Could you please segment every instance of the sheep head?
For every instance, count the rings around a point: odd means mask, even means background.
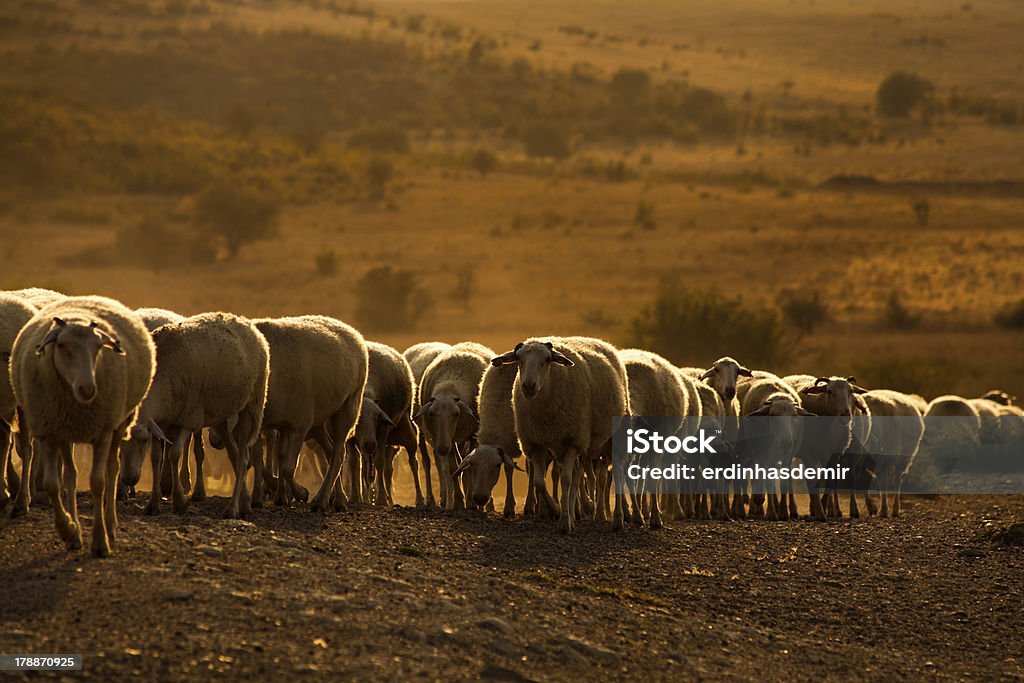
[[[118,354],[125,354],[119,342],[94,321],[87,324],[82,322],[69,322],[55,316],[51,327],[36,350],[36,356],[43,356],[48,346],[53,346],[52,361],[54,368],[71,389],[73,395],[79,403],[88,404],[95,400],[97,393],[96,370],[101,350],[108,349]]]

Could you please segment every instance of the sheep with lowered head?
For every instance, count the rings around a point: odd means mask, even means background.
[[[427,442],[432,449],[438,471],[442,507],[461,510],[465,505],[462,488],[459,479],[452,477],[458,466],[459,451],[472,441],[477,431],[477,398],[480,384],[490,358],[495,353],[477,344],[462,343],[438,354],[425,371],[419,389],[419,410],[413,417],[421,426]]]
[[[251,513],[251,497],[245,481],[251,450],[260,434],[269,373],[269,348],[266,340],[249,319],[227,313],[207,313],[188,318],[181,323],[162,326],[152,334],[157,350],[157,369],[149,392],[140,406],[138,423],[131,429],[131,438],[125,454],[126,485],[135,485],[150,438],[157,438],[168,442],[168,448],[155,450],[160,455],[152,462],[153,488],[144,512],[155,514],[159,511],[162,463],[165,452],[171,459],[172,471],[178,471],[179,461],[192,434],[206,427],[212,428],[227,448],[234,467],[236,482],[224,517],[234,518]],[[172,477],[173,511],[183,513],[188,506],[179,477]]]
[[[91,443],[93,454],[90,478],[94,515],[91,551],[97,558],[109,555],[117,524],[115,495],[121,439],[134,422],[140,401],[146,394],[155,371],[154,342],[139,317],[119,302],[101,296],[67,297],[44,307],[22,328],[12,349],[11,376],[14,393],[41,458],[46,462],[45,485],[54,513],[58,533],[69,548],[81,547],[81,533],[76,504],[77,473],[72,454],[72,443]],[[68,491],[69,511],[64,508],[61,489]],[[58,456],[63,464],[63,483],[59,477]]]
[[[419,388],[423,375],[427,368],[439,354],[451,348],[450,344],[439,342],[421,342],[407,348],[402,354],[408,363],[412,372],[414,380],[414,392],[412,410],[413,415],[417,414],[420,408],[419,399]],[[436,503],[433,491],[431,477],[431,460],[429,456],[422,424],[419,424],[418,450],[422,457],[422,461],[425,477],[426,497],[425,504],[432,507]]]
[[[611,446],[613,417],[630,415],[627,373],[615,347],[601,340],[583,337],[530,338],[516,345],[514,349],[492,360],[493,364],[517,364],[518,372],[513,389],[513,403],[517,436],[532,467],[532,482],[538,501],[538,513],[559,517],[559,531],[571,534],[575,525],[575,514],[581,476],[580,461],[585,458],[596,459],[608,456]],[[552,456],[560,463],[561,505],[546,491],[545,476]],[[618,493],[612,527],[622,529],[624,517],[624,496]]]
[[[516,433],[514,413],[512,403],[512,392],[518,370],[517,365],[491,365],[484,372],[479,391],[479,425],[477,433],[478,444],[462,462],[454,473],[453,477],[463,473],[466,489],[466,496],[473,506],[482,509],[491,499],[493,490],[503,469],[505,474],[506,492],[503,513],[505,517],[514,517],[516,503],[513,488],[513,471],[520,468],[514,460],[522,454]],[[535,500],[532,486],[528,492],[524,513],[535,511]]]
[[[414,378],[409,364],[397,350],[387,345],[375,342],[367,342],[369,365],[361,411],[353,439],[358,450],[373,462],[374,478],[373,502],[378,505],[392,505],[393,460],[398,446],[406,450],[415,488],[417,507],[424,504],[417,460],[417,431],[411,419],[411,411],[414,389]]]
[[[0,511],[4,508],[10,499],[8,488],[15,496],[19,486],[19,478],[10,460],[12,445],[12,428],[17,408],[17,404],[10,380],[9,365],[12,348],[19,332],[37,312],[37,308],[21,297],[6,293],[0,293]],[[31,445],[26,433],[19,432],[16,441],[23,466],[26,470],[24,482],[31,482],[31,477],[27,470],[28,465],[31,461]],[[22,502],[28,508],[28,490]]]
[[[868,407],[871,417],[871,429],[863,448],[870,454],[875,464],[881,500],[880,517],[889,516],[888,500],[892,499],[892,516],[899,516],[901,505],[900,497],[903,481],[916,456],[925,428],[924,421],[914,399],[900,392],[889,390],[872,390],[860,395]]]

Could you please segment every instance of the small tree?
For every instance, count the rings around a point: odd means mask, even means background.
[[[553,124],[545,122],[535,122],[524,127],[522,134],[522,140],[524,144],[526,155],[533,157],[546,157],[556,159],[565,159],[571,154],[567,133],[561,128]]]
[[[997,312],[994,318],[997,325],[1006,329],[1019,330],[1024,330],[1024,298],[1015,302],[1008,303]]]
[[[472,154],[471,162],[474,169],[479,173],[480,177],[484,177],[491,172],[497,167],[498,161],[497,155],[491,150],[484,148],[479,148]]]
[[[614,74],[610,82],[610,89],[613,99],[617,102],[631,108],[638,106],[645,100],[651,89],[651,76],[645,69],[623,68]]]
[[[206,188],[196,199],[196,221],[199,226],[207,229],[224,241],[229,258],[235,258],[243,245],[259,240],[269,238],[275,235],[280,208],[276,198],[246,187],[219,181]]]
[[[393,177],[394,169],[393,165],[388,159],[381,157],[374,157],[368,162],[366,174],[371,197],[375,199],[379,199],[383,198],[386,192],[387,185]]]
[[[907,117],[913,109],[922,103],[934,90],[934,85],[929,81],[914,74],[898,71],[889,75],[880,85],[876,94],[876,98],[878,109],[883,115],[897,117]]]
[[[885,326],[893,329],[907,331],[917,328],[921,322],[922,314],[913,312],[903,303],[899,292],[893,291],[890,295],[884,308],[882,321]]]
[[[820,324],[828,320],[830,316],[827,305],[822,301],[819,292],[815,291],[811,294],[803,294],[797,291],[787,291],[782,293],[780,307],[783,316],[787,323],[802,333],[809,334]]]
[[[431,302],[429,296],[419,285],[415,273],[401,269],[394,269],[390,266],[381,266],[370,269],[356,282],[354,292],[357,302],[357,307],[354,316],[356,322],[370,332],[395,332],[411,330],[430,307]]]

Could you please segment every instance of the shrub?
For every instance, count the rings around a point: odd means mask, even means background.
[[[1024,298],[1015,302],[1009,303],[1002,307],[996,314],[994,318],[996,324],[1006,329],[1019,330],[1024,330]]]
[[[927,226],[930,212],[930,205],[929,200],[925,197],[919,197],[911,200],[911,207],[915,215],[917,221],[920,226]]]
[[[655,229],[657,224],[655,218],[655,208],[653,203],[640,200],[637,203],[634,218],[634,225],[646,230],[651,230]]]
[[[391,124],[380,124],[359,129],[349,134],[346,143],[349,148],[367,149],[372,151],[405,154],[409,152],[411,147],[410,141],[407,131],[399,126]]]
[[[788,324],[804,334],[810,334],[819,325],[827,321],[830,317],[828,307],[821,299],[820,294],[816,291],[812,294],[803,294],[798,291],[787,290],[781,294],[780,308],[783,317]]]
[[[933,358],[926,358],[911,356],[872,355],[853,360],[850,366],[861,385],[867,387],[882,387],[908,393],[915,393],[925,396],[941,395],[953,391],[966,374],[965,368],[955,363],[940,362]]]
[[[890,295],[883,310],[882,321],[883,325],[892,329],[907,331],[918,327],[922,317],[920,313],[915,313],[903,304],[902,299],[899,293],[894,291]]]
[[[609,86],[612,96],[615,101],[629,107],[635,107],[641,104],[648,95],[651,88],[651,76],[646,70],[633,68],[622,68],[613,75]]]
[[[544,157],[556,159],[563,159],[569,157],[571,152],[567,133],[561,128],[553,124],[545,122],[535,122],[525,126],[522,131],[521,137],[527,155],[533,157]]]
[[[213,262],[215,255],[207,240],[181,229],[175,229],[155,215],[148,215],[133,225],[121,228],[117,232],[113,251],[117,262],[151,269],[156,273],[165,268],[180,269],[185,264],[203,264]]]
[[[929,81],[914,74],[898,71],[885,78],[878,88],[876,95],[876,100],[879,111],[884,115],[898,117],[907,117],[913,109],[922,103],[934,90],[934,85]]]
[[[497,154],[490,150],[485,148],[479,148],[472,154],[471,163],[474,169],[478,172],[481,177],[485,177],[489,173],[496,169],[498,162]]]
[[[338,258],[334,248],[324,248],[315,255],[316,271],[318,275],[326,277],[335,275],[338,267]]]
[[[366,175],[371,197],[375,199],[383,198],[386,192],[388,182],[392,179],[394,172],[393,164],[387,159],[382,157],[374,157],[367,163]]]
[[[740,298],[728,298],[714,289],[706,290],[691,289],[674,280],[665,280],[661,284],[655,298],[630,322],[624,345],[650,349],[664,356],[677,365],[702,365],[724,355],[731,355],[748,364],[763,366],[777,366],[788,358],[789,350],[784,327],[774,310],[744,304]]]
[[[370,332],[399,332],[412,330],[429,308],[431,303],[429,296],[419,285],[415,273],[401,269],[394,269],[390,266],[381,266],[370,269],[355,284],[354,292],[357,302],[354,318],[359,325]]]
[[[242,246],[255,241],[272,237],[276,232],[277,221],[280,211],[280,206],[276,198],[246,187],[220,180],[206,188],[196,199],[196,223],[224,240],[229,258],[235,258]]]
[[[476,284],[475,269],[470,265],[465,266],[456,273],[456,282],[451,292],[451,298],[456,302],[467,308],[474,293],[476,288]]]

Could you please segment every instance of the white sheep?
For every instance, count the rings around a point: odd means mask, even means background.
[[[7,293],[0,293],[0,511],[4,508],[10,499],[9,488],[12,494],[16,495],[20,485],[20,481],[11,460],[12,438],[17,404],[10,380],[9,363],[14,342],[19,332],[37,312],[37,308],[21,297]],[[30,450],[31,446],[27,435],[19,432],[16,440],[23,467],[27,466],[31,458]],[[26,490],[26,496],[22,501],[27,508],[30,493]],[[26,472],[24,481],[28,484],[32,479],[30,473]],[[18,511],[24,513],[27,509]]]
[[[461,450],[473,441],[478,426],[477,409],[477,396],[483,375],[494,352],[475,343],[461,343],[438,354],[425,371],[419,389],[419,408],[414,418],[420,426],[432,451],[438,472],[442,508],[461,509],[465,506],[462,488],[458,478],[452,478],[461,458]]]
[[[419,388],[423,375],[427,368],[439,354],[451,348],[449,344],[441,342],[421,342],[407,348],[402,354],[408,363],[413,374],[414,382],[414,393],[412,411],[413,415],[417,414],[420,408],[419,399]],[[431,459],[428,453],[425,434],[420,423],[419,428],[418,450],[421,455],[425,478],[426,496],[425,505],[432,507],[436,504],[432,486],[431,467]]]
[[[227,448],[234,467],[236,479],[231,499],[225,511],[225,517],[234,518],[251,513],[251,497],[245,481],[251,449],[259,436],[267,392],[270,353],[267,341],[250,320],[228,313],[207,313],[188,318],[183,322],[158,328],[152,335],[157,349],[157,369],[151,389],[140,406],[138,423],[131,430],[130,446],[126,448],[125,467],[137,473],[151,438],[168,441],[169,447],[155,451],[161,456],[152,461],[153,489],[143,512],[154,515],[159,511],[162,463],[165,454],[171,458],[172,471],[178,471],[181,457],[192,434],[206,427],[212,428]],[[173,511],[183,513],[188,506],[179,477],[172,477]]]
[[[925,423],[914,399],[900,392],[888,390],[872,390],[860,395],[868,407],[871,417],[871,429],[864,446],[866,452],[874,461],[881,499],[880,517],[889,516],[888,498],[892,497],[892,516],[899,516],[901,504],[900,497],[903,481],[915,458],[924,432]]]
[[[663,357],[650,351],[635,349],[629,349],[618,352],[627,372],[630,411],[635,416],[675,418],[664,426],[672,435],[684,430],[686,417],[692,414],[689,403],[691,390],[676,367]],[[661,500],[664,490],[653,490],[647,501],[650,506],[649,526],[654,530],[663,527]],[[633,512],[634,522],[643,524],[643,516],[639,508],[638,500],[634,498]],[[662,466],[659,461],[653,466]]]
[[[512,391],[518,369],[517,365],[489,365],[482,377],[478,397],[479,411],[478,444],[462,462],[452,476],[463,474],[466,485],[466,499],[476,507],[483,509],[492,498],[492,492],[503,469],[506,482],[506,494],[503,512],[504,517],[514,517],[516,502],[513,487],[513,472],[517,469],[522,470],[515,461],[522,453],[516,433],[514,413],[512,402]],[[535,512],[535,499],[532,486],[528,492],[524,513],[529,514]]]
[[[518,364],[518,373],[513,390],[513,403],[517,436],[532,467],[532,482],[538,501],[538,513],[559,517],[559,531],[570,534],[574,529],[581,470],[577,465],[580,460],[595,460],[610,455],[613,417],[631,415],[626,370],[615,347],[601,340],[583,337],[530,338],[491,362],[497,364]],[[546,491],[545,476],[552,456],[560,463],[561,505]],[[613,527],[621,530],[624,518],[624,496],[617,491]]]
[[[726,418],[724,422],[724,435],[728,441],[734,441],[737,434],[740,405],[737,396],[737,382],[742,378],[751,378],[754,373],[729,356],[717,360],[706,370],[700,375],[699,379],[705,382],[714,389],[721,399],[725,408]],[[734,485],[734,493],[731,514],[738,517],[744,517],[745,483],[736,481]],[[728,494],[724,494],[726,506],[728,507]]]
[[[139,317],[118,302],[104,297],[67,297],[44,307],[23,327],[14,344],[11,361],[11,378],[14,391],[40,458],[46,462],[45,485],[54,512],[57,531],[70,550],[81,547],[81,533],[76,504],[77,473],[72,454],[72,443],[91,443],[93,453],[90,485],[93,496],[93,532],[91,550],[96,557],[108,556],[117,528],[115,493],[121,440],[134,421],[139,403],[146,394],[155,370],[154,343]],[[68,494],[69,511],[64,509],[62,487]],[[58,457],[63,461],[63,483],[59,477]]]
[[[354,437],[354,443],[365,457],[372,460],[374,476],[373,501],[378,505],[393,505],[392,485],[393,473],[393,459],[398,446],[406,450],[415,488],[417,507],[424,504],[417,460],[418,433],[411,419],[411,410],[415,383],[411,368],[401,353],[387,345],[375,342],[367,342],[369,357],[368,375],[362,401],[362,406]]]
[[[695,385],[701,407],[700,428],[708,432],[722,432],[726,431],[727,415],[727,409],[720,395],[709,385],[703,381],[698,380]],[[730,520],[728,506],[728,495],[719,493],[708,493],[702,485],[701,479],[694,493],[693,503],[694,507],[693,518],[705,520],[709,519],[724,520]],[[683,372],[692,377],[692,373],[683,368]],[[701,370],[700,375],[705,371]]]
[[[67,295],[53,290],[35,287],[13,290],[6,293],[17,296],[28,302],[37,308],[41,308],[57,301],[67,298]]]
[[[982,420],[976,408],[968,399],[954,395],[942,395],[932,400],[928,405],[924,415],[925,429],[918,457],[919,467],[936,468],[941,471],[948,471],[964,453],[978,453],[981,441]]]
[[[802,408],[800,398],[795,390],[779,377],[759,371],[754,371],[757,378],[747,384],[744,391],[740,392],[743,396],[740,412],[743,417],[767,416],[772,418],[767,427],[767,437],[756,444],[758,451],[757,461],[762,463],[767,456],[777,457],[780,466],[790,467],[798,452],[803,439],[803,422],[796,417],[808,417],[813,415]],[[769,482],[767,518],[771,520],[784,520],[797,517],[797,509],[791,479],[783,482]],[[763,496],[756,492],[751,496],[750,513],[755,518],[765,516],[763,508]]]

